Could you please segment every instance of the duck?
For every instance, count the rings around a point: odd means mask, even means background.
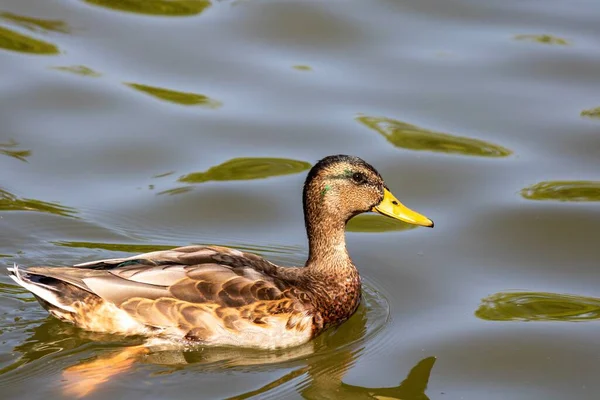
[[[358,156],[332,155],[319,160],[309,171],[303,186],[304,221],[308,240],[308,257],[303,267],[279,266],[258,255],[228,247],[191,245],[120,258],[104,259],[67,266],[34,266],[25,268],[15,265],[7,269],[11,279],[30,292],[52,316],[86,330],[125,335],[139,335],[207,346],[229,346],[263,349],[286,348],[306,343],[328,329],[344,322],[353,315],[361,301],[361,278],[346,248],[345,225],[353,216],[371,211],[411,224],[433,228],[433,221],[403,205],[391,192],[378,171]]]

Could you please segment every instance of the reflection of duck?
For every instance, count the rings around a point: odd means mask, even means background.
[[[21,354],[21,359],[0,371],[0,385],[5,381],[38,370],[30,368],[38,360],[43,358],[58,371],[62,370],[63,391],[71,397],[80,397],[90,394],[101,387],[104,382],[129,378],[117,376],[141,362],[154,366],[150,375],[163,377],[170,372],[182,369],[230,373],[232,368],[238,371],[269,372],[283,368],[292,370],[262,387],[233,397],[238,400],[257,397],[269,392],[275,393],[289,382],[294,382],[297,390],[306,398],[348,398],[422,400],[427,399],[425,392],[435,357],[429,357],[419,362],[399,386],[386,388],[369,388],[342,383],[345,374],[355,363],[362,353],[378,322],[381,310],[371,299],[376,300],[367,290],[366,300],[348,322],[310,342],[297,347],[267,352],[258,352],[251,349],[224,347],[201,348],[197,351],[184,350],[171,344],[152,346],[136,346],[140,338],[132,338],[125,340],[128,346],[113,351],[114,340],[123,345],[123,337],[83,331],[50,318],[31,330],[31,336],[13,350]],[[104,352],[99,356],[72,366],[73,359],[89,352]]]
[[[309,240],[309,257],[304,268],[279,267],[258,256],[229,248],[192,246],[148,253],[125,258],[89,262],[72,267],[33,267],[23,271],[16,267],[10,269],[11,278],[30,291],[52,315],[88,330],[132,334],[158,335],[208,344],[266,348],[288,347],[306,342],[327,328],[343,322],[355,312],[360,300],[360,277],[345,248],[344,225],[354,215],[372,210],[416,225],[432,226],[434,222],[400,204],[386,187],[379,173],[360,158],[340,155],[327,157],[316,164],[309,173],[305,183],[303,199],[306,227]]]

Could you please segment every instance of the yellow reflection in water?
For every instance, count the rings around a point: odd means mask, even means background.
[[[47,202],[33,199],[23,198],[19,198],[6,190],[0,189],[0,211],[31,211],[42,212],[65,216],[73,217],[76,212],[73,208],[62,206],[56,203]]]
[[[85,2],[93,5],[115,10],[148,15],[165,16],[190,16],[200,14],[211,5],[211,0],[84,0]]]
[[[45,55],[58,54],[59,50],[57,46],[51,43],[40,40],[24,35],[3,27],[0,27],[0,48],[12,51],[20,52],[24,53]]]
[[[437,132],[418,127],[398,120],[382,117],[360,116],[355,119],[361,123],[379,133],[395,146],[411,150],[428,151],[474,156],[491,157],[504,157],[512,154],[512,151],[501,146],[480,140]]]
[[[13,140],[9,140],[9,142],[5,143],[0,143],[0,154],[6,155],[20,160],[26,162],[28,161],[25,159],[31,155],[31,150],[21,150],[16,148],[19,144]]]
[[[595,107],[597,108],[588,109],[581,111],[580,115],[584,117],[595,118],[600,118],[600,107]]]
[[[582,202],[600,201],[600,181],[545,181],[530,186],[521,190],[521,196],[530,200],[552,200],[559,201]]]
[[[346,231],[353,232],[370,232],[372,233],[377,232],[400,231],[414,229],[418,226],[413,225],[394,219],[380,215],[370,214],[362,214],[352,218],[346,225]]]
[[[74,65],[72,66],[63,66],[51,67],[51,69],[61,71],[68,72],[83,76],[92,77],[99,77],[102,75],[95,71],[90,68],[83,65]]]
[[[529,41],[534,42],[545,44],[554,45],[569,45],[569,42],[566,40],[555,36],[544,34],[539,35],[531,34],[521,34],[514,36],[515,40]]]
[[[487,320],[498,321],[579,321],[600,319],[600,298],[541,292],[500,292],[483,299],[481,305],[475,313],[477,317]]]
[[[283,158],[257,158],[247,157],[245,158],[235,158],[227,161],[221,164],[210,168],[206,171],[193,173],[180,177],[177,181],[188,183],[200,183],[208,181],[250,180],[298,173],[310,168],[311,164],[307,162]]]
[[[152,96],[158,99],[186,106],[202,106],[210,108],[219,108],[222,104],[219,102],[201,94],[187,92],[183,92],[157,87],[134,83],[125,83],[127,86]]]
[[[68,26],[65,22],[58,20],[51,20],[24,16],[6,12],[0,12],[0,18],[32,31],[43,32],[54,31],[52,32],[67,33],[71,32]]]

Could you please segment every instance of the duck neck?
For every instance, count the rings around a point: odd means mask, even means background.
[[[341,221],[332,222],[330,221],[324,221],[320,225],[307,221],[306,226],[309,245],[309,257],[305,265],[315,271],[321,270],[326,271],[333,269],[338,270],[349,266],[353,267],[352,262],[347,251],[345,237],[345,222]]]
[[[345,223],[350,216],[345,214],[333,203],[328,203],[314,200],[323,198],[313,186],[305,185],[304,200],[304,208],[305,222],[309,244],[309,256],[303,271],[303,276],[308,289],[312,294],[313,302],[319,316],[315,321],[316,332],[339,323],[347,319],[356,311],[361,299],[361,284],[359,274],[347,252],[345,238]]]
[[[304,198],[304,209],[305,223],[309,245],[309,255],[306,266],[310,272],[317,273],[322,272],[328,274],[333,273],[343,276],[349,273],[354,273],[355,269],[346,248],[345,233],[346,216],[339,212],[336,207],[331,206],[322,201],[318,202],[313,199],[323,198],[314,187],[305,187]]]

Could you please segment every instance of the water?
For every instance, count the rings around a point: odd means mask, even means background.
[[[211,349],[184,352],[166,349],[131,358],[131,365],[94,388],[88,398],[265,398],[598,399],[600,387],[598,380],[600,294],[598,287],[600,204],[600,5],[590,1],[329,1],[142,1],[94,0],[47,1],[4,0],[0,8],[0,252],[3,264],[67,264],[195,243],[210,243],[245,248],[283,264],[302,264],[306,251],[301,205],[301,186],[308,166],[327,154],[357,154],[376,166],[401,202],[435,220],[436,229],[413,229],[368,215],[350,223],[347,246],[365,281],[367,302],[347,324],[300,348],[272,353]],[[0,275],[0,384],[5,398],[69,398],[69,375],[80,366],[125,354],[142,339],[89,334],[49,318],[31,296]]]

